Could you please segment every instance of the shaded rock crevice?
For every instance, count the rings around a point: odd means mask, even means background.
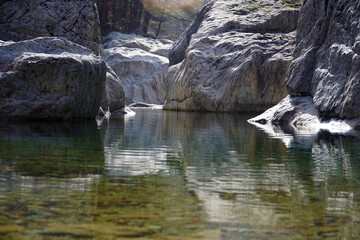
[[[12,1],[2,1],[0,4],[0,11],[2,14],[0,17],[0,40],[11,41],[18,41],[32,39],[38,37],[52,36],[57,37],[62,37],[88,48],[95,52],[96,55],[101,55],[102,49],[101,43],[98,12],[94,0],[75,1],[75,0],[68,1],[50,0],[52,1],[40,0],[28,1],[14,0]]]
[[[0,115],[2,119],[71,120],[77,119],[92,118],[96,116],[104,89],[106,73],[106,67],[105,63],[101,58],[94,55],[93,52],[81,46],[66,40],[58,38],[45,37],[16,42],[8,42],[0,41]]]

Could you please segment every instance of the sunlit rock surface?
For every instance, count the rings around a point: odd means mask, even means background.
[[[359,129],[360,123],[360,103],[359,98],[360,90],[360,60],[359,56],[360,52],[359,29],[359,2],[355,3],[343,1],[310,0],[306,1],[301,10],[296,38],[296,48],[294,54],[294,60],[289,68],[286,83],[290,95],[276,106],[250,121],[286,125],[296,128],[303,128],[326,129],[332,132],[347,132],[353,129]]]
[[[169,50],[172,46],[173,42],[167,39],[156,39],[150,38],[135,34],[125,34],[117,32],[113,32],[108,34],[103,41],[104,48],[122,47],[133,48],[138,48],[150,53],[166,57],[169,55]]]
[[[113,47],[104,49],[104,59],[112,68],[120,79],[123,85],[125,93],[125,100],[126,104],[130,104],[134,102],[141,102],[157,104],[163,104],[165,100],[164,82],[164,78],[167,71],[169,62],[167,58],[162,56],[145,51],[139,48],[119,47]]]
[[[311,97],[294,97],[288,96],[275,106],[269,109],[262,114],[249,120],[249,122],[254,124],[261,128],[268,129],[270,125],[284,126],[293,133],[304,134],[316,134],[320,131],[324,130],[332,133],[341,134],[349,134],[353,133],[355,129],[359,128],[360,124],[360,118],[349,119],[323,118],[320,111],[315,106]],[[275,129],[279,127],[274,126],[270,128]]]
[[[106,76],[106,64],[90,50],[72,42],[58,38],[45,37],[17,42],[8,42],[0,41],[0,114],[1,118],[35,119],[42,119],[46,120],[55,119],[66,119],[89,118],[95,117],[98,111],[105,84]]]
[[[93,0],[85,0],[81,1],[73,0],[68,1],[50,0],[35,0],[29,1],[14,0],[10,1],[0,1],[0,40],[7,40],[18,41],[47,36],[52,37],[62,37],[91,49],[98,55],[101,53],[101,44],[99,20],[96,4]]]
[[[294,54],[294,60],[290,67],[288,76],[286,81],[289,92],[291,96],[311,96],[315,106],[322,114],[328,117],[351,118],[360,117],[360,98],[358,97],[360,93],[360,40],[359,38],[360,30],[359,26],[360,22],[360,1],[310,0],[304,1],[304,5],[301,10],[296,40],[296,48]]]
[[[191,39],[181,63],[171,66],[165,80],[166,88],[166,102],[163,109],[219,111],[262,111],[274,105],[286,96],[285,79],[289,65],[292,60],[292,54],[298,13],[297,9],[289,7],[281,1],[257,1],[251,3],[247,1],[217,1],[210,5],[206,5],[202,12],[203,19],[197,31],[191,35]],[[189,37],[182,36],[174,45],[175,50],[181,45],[185,46]],[[184,35],[194,31],[193,27],[199,24],[196,20]],[[176,54],[178,59],[180,52],[172,50],[172,54]],[[170,60],[174,57],[170,53]]]

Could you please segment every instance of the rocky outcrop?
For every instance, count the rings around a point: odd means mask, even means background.
[[[232,1],[219,0],[204,7],[198,17],[202,22],[195,22],[176,44],[170,55],[174,62],[181,60],[181,53],[186,45],[191,32],[198,28],[196,32],[192,34],[182,62],[172,66],[169,70],[165,81],[166,93],[166,102],[163,109],[218,111],[262,111],[274,105],[286,96],[285,78],[292,59],[293,46],[298,14],[298,10],[288,6],[281,1]]]
[[[349,127],[356,128],[360,127],[360,101],[358,97],[360,93],[360,43],[358,36],[360,32],[358,27],[360,16],[359,10],[360,2],[353,3],[346,1],[322,0],[307,0],[301,10],[296,39],[296,48],[294,52],[294,60],[290,66],[286,82],[290,96],[274,108],[282,111],[269,111],[250,121],[292,125],[293,127],[310,126],[327,123],[330,121],[345,122]],[[308,112],[302,109],[312,109],[310,119]]]
[[[260,128],[263,128],[267,125],[279,125],[285,128],[292,133],[305,134],[317,134],[321,129],[332,133],[349,134],[360,125],[360,118],[342,120],[342,119],[329,118],[324,118],[319,110],[315,106],[313,100],[310,96],[296,97],[288,96],[280,102],[280,103],[264,112],[263,114],[249,120],[250,123],[254,123],[255,125],[260,124]]]
[[[106,74],[106,66],[105,62],[93,54],[93,52],[81,46],[66,40],[58,38],[45,37],[17,42],[8,42],[0,41],[0,118],[30,119],[41,119],[45,120],[62,119],[74,119],[95,117],[98,111],[101,99],[104,89]]]
[[[104,110],[108,110],[111,112],[118,110],[119,110],[125,107],[125,96],[123,87],[121,82],[119,78],[110,66],[107,65],[106,81],[104,94],[103,95],[101,103],[101,108]]]
[[[360,117],[360,101],[358,97],[360,93],[360,41],[359,37],[360,1],[355,2],[328,0],[314,1],[316,0],[310,0],[305,2],[301,12],[301,16],[299,22],[299,29],[296,38],[297,43],[294,55],[294,61],[291,66],[287,81],[287,86],[291,96],[311,96],[314,102],[315,107],[324,115],[329,117],[350,118]]]
[[[173,42],[167,39],[156,39],[135,34],[125,34],[117,32],[113,32],[108,34],[103,41],[104,48],[122,47],[131,48],[138,48],[150,53],[166,57],[169,55],[169,50],[172,46]]]
[[[165,93],[163,80],[167,71],[169,62],[167,58],[157,54],[163,53],[170,44],[161,44],[160,40],[147,38],[136,35],[129,35],[117,33],[112,33],[107,37],[108,41],[104,43],[105,48],[104,53],[104,59],[112,68],[121,80],[125,93],[125,101],[127,105],[136,102],[142,102],[156,104],[163,104],[165,100]]]
[[[170,66],[173,65],[180,63],[185,57],[185,52],[189,44],[192,34],[196,33],[205,17],[205,14],[211,9],[213,5],[213,1],[211,1],[201,9],[201,10],[196,16],[191,25],[187,28],[185,32],[181,34],[179,38],[176,40],[169,53],[169,58]]]
[[[62,37],[89,48],[98,55],[101,53],[101,43],[99,21],[97,9],[94,0],[85,0],[81,1],[75,0],[64,1],[56,0],[32,0],[30,1],[16,0],[10,1],[0,1],[0,40],[7,40],[17,41],[30,39],[38,37],[48,36],[55,37]]]

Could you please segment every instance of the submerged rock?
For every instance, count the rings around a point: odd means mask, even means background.
[[[198,16],[197,20],[189,27],[171,51],[170,58],[175,63],[181,61],[181,53],[188,44],[182,62],[171,66],[165,79],[166,97],[164,109],[187,110],[223,111],[262,111],[274,105],[286,96],[285,78],[292,59],[293,46],[298,13],[297,9],[291,8],[279,1],[257,1],[251,3],[247,1],[230,1],[220,0],[205,6]],[[188,43],[191,34],[191,39]]]
[[[34,38],[47,36],[52,37],[62,37],[89,48],[98,55],[102,52],[99,22],[99,18],[96,5],[94,0],[81,0],[83,1],[73,0],[64,1],[56,0],[34,0],[30,1],[16,0],[10,1],[0,1],[0,40],[10,41],[8,40],[16,41],[25,40]]]
[[[141,102],[157,104],[163,104],[165,99],[165,93],[163,80],[167,71],[169,62],[168,59],[162,56],[147,52],[139,48],[117,47],[107,48],[104,51],[104,59],[112,68],[120,79],[123,85],[125,93],[125,100],[126,104],[130,104],[134,102]]]
[[[106,64],[101,58],[94,55],[93,52],[81,46],[66,40],[58,38],[45,37],[17,42],[8,42],[0,41],[0,114],[1,118],[31,119],[42,119],[44,120],[90,118],[95,117],[98,111],[105,84],[106,76]]]

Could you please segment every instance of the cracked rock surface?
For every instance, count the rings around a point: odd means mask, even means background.
[[[335,125],[336,131],[342,131],[341,125],[345,125],[350,129],[360,129],[360,36],[360,11],[360,1],[332,0],[307,0],[301,9],[296,37],[296,47],[294,53],[294,60],[290,65],[286,83],[290,96],[262,114],[250,120],[251,122],[268,123],[278,125],[289,125],[295,128],[300,128],[319,125]]]
[[[360,1],[332,0],[307,0],[301,10],[299,22],[299,27],[296,38],[296,48],[294,54],[294,61],[291,65],[286,83],[291,96],[311,96],[315,106],[322,114],[328,117],[348,118],[355,118],[360,117],[360,29]]]
[[[34,119],[41,120],[57,120],[61,119],[68,120],[84,118],[91,118],[95,117],[98,111],[102,95],[104,91],[107,68],[105,62],[88,49],[72,42],[60,38],[46,37],[43,37],[30,40],[16,42],[6,41],[0,41],[0,118],[11,119],[30,120]]]
[[[52,37],[62,37],[86,47],[94,51],[96,55],[101,55],[101,41],[98,12],[94,0],[81,0],[83,1],[73,0],[64,1],[56,0],[13,0],[9,1],[0,1],[0,40],[9,41],[18,41],[47,36]]]
[[[262,111],[276,104],[287,95],[285,79],[292,57],[294,46],[295,32],[298,16],[298,9],[287,6],[283,1],[219,0],[205,6],[193,23],[174,45],[170,52],[169,57],[172,63],[178,63],[170,67],[165,80],[166,100],[164,109],[180,110],[227,111],[243,112],[248,111]]]

